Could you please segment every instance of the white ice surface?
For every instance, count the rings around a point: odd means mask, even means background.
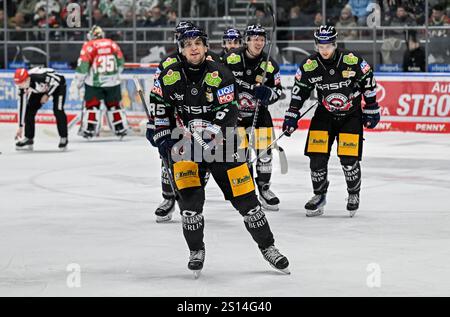
[[[121,142],[109,137],[88,142],[75,135],[71,136],[68,152],[56,151],[58,139],[42,132],[47,129],[56,130],[53,126],[38,126],[34,153],[15,152],[13,138],[16,126],[4,123],[0,128],[0,296],[95,296],[348,296],[450,295],[450,135],[387,133],[367,133],[362,164],[363,180],[360,209],[355,218],[350,219],[345,209],[346,186],[339,162],[334,152],[329,165],[330,186],[325,214],[319,218],[306,218],[302,206],[312,196],[307,157],[303,156],[305,132],[299,132],[293,137],[279,142],[285,148],[289,162],[289,174],[280,176],[276,153],[272,188],[281,198],[280,212],[266,212],[278,246],[290,261],[291,276],[286,276],[274,271],[264,260],[244,227],[242,218],[223,197],[213,180],[208,185],[205,218],[206,263],[200,279],[195,280],[187,268],[188,250],[182,234],[180,218],[177,213],[172,223],[156,224],[153,212],[161,200],[159,180],[159,162],[155,149],[151,148],[144,137],[130,137]],[[70,273],[66,269],[70,263],[80,264],[81,272],[81,288],[68,288],[66,281]],[[381,268],[380,287],[370,288],[367,283],[372,273],[367,270],[372,262]]]

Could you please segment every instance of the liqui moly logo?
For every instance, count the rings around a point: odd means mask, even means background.
[[[230,85],[228,86],[227,86],[218,90],[217,93],[218,99],[220,104],[225,104],[230,102],[233,101],[234,97],[234,85]]]

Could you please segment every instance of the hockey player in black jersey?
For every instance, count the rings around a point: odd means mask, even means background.
[[[190,251],[188,267],[197,277],[204,264],[205,256],[205,247],[203,239],[204,224],[203,207],[205,200],[204,182],[202,176],[209,171],[223,193],[226,200],[230,201],[243,217],[245,226],[259,247],[264,258],[276,269],[288,273],[288,260],[274,247],[274,239],[267,220],[258,202],[255,192],[253,179],[245,161],[216,159],[208,160],[207,149],[203,147],[206,143],[211,151],[222,152],[221,136],[226,135],[226,128],[234,130],[236,126],[238,111],[236,103],[236,89],[234,77],[226,67],[219,63],[207,59],[207,35],[200,29],[194,28],[183,33],[179,40],[182,53],[184,57],[181,62],[174,63],[161,72],[155,82],[151,93],[156,107],[155,128],[152,142],[156,144],[161,157],[170,164],[179,197],[178,202],[180,209],[184,236]],[[182,132],[189,131],[182,140],[187,141],[180,145],[177,125],[183,127]],[[206,141],[193,140],[190,135],[199,135]],[[199,151],[189,152],[191,146]],[[178,153],[184,153],[181,161]],[[176,125],[171,118],[176,117]],[[181,147],[185,152],[180,152]]]
[[[232,72],[235,77],[238,86],[239,100],[239,117],[238,126],[242,128],[242,134],[246,130],[247,136],[249,136],[257,107],[259,107],[257,121],[256,121],[253,146],[258,155],[259,151],[265,150],[272,141],[273,135],[273,124],[271,115],[267,107],[278,100],[282,93],[280,73],[278,64],[270,57],[267,67],[266,79],[262,83],[267,56],[263,50],[266,43],[267,34],[264,28],[259,25],[249,25],[246,30],[244,35],[245,39],[245,46],[232,52],[224,57],[224,63]],[[268,210],[278,210],[279,199],[270,189],[270,182],[272,171],[272,152],[270,149],[266,154],[259,158],[256,163],[256,182],[258,186],[260,196],[260,200],[264,208]]]
[[[223,42],[222,43],[222,51],[219,55],[222,60],[225,56],[225,55],[230,53],[230,51],[242,47],[242,36],[239,30],[235,28],[230,27],[225,30],[223,35],[222,38]]]
[[[18,115],[19,127],[16,136],[17,141],[16,146],[16,150],[28,149],[33,150],[35,131],[35,117],[39,109],[48,101],[51,95],[53,98],[53,111],[56,118],[57,128],[60,139],[58,148],[62,150],[66,149],[68,144],[67,125],[67,119],[64,108],[66,93],[66,82],[64,76],[56,73],[52,68],[34,68],[29,71],[24,68],[20,68],[15,71],[14,81],[19,89],[18,110]],[[23,139],[23,128],[25,131]]]
[[[161,170],[161,183],[163,200],[155,211],[156,219],[158,223],[170,221],[172,219],[172,215],[175,209],[175,195],[170,186],[167,173],[162,165]],[[161,72],[172,64],[179,62],[184,58],[178,46],[178,39],[182,33],[196,26],[190,21],[181,21],[176,25],[174,37],[177,45],[177,51],[163,58],[158,67],[155,74],[155,81]],[[220,61],[220,57],[213,52],[209,51],[207,53],[207,58],[216,61]],[[155,123],[150,122],[148,126],[147,133],[152,134],[155,132],[151,129]],[[150,95],[150,104],[155,104],[152,95]],[[152,139],[150,134],[149,139],[150,141]]]
[[[292,89],[292,98],[284,119],[283,130],[288,136],[297,129],[300,110],[313,89],[317,89],[318,99],[318,106],[310,124],[305,150],[305,155],[309,156],[312,182],[315,195],[305,206],[307,216],[317,216],[323,214],[328,186],[327,169],[332,143],[337,139],[337,152],[346,179],[348,195],[347,209],[352,218],[359,207],[361,182],[361,168],[359,162],[362,158],[363,136],[363,127],[374,129],[380,119],[380,113],[379,106],[376,100],[376,82],[370,65],[362,58],[350,51],[338,49],[336,43],[337,33],[333,26],[320,26],[314,33],[317,53],[312,54],[301,63],[295,77],[295,83]],[[364,97],[365,105],[361,106],[362,96]]]

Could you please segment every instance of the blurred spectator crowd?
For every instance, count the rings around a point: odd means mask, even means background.
[[[95,24],[105,29],[108,37],[118,41],[133,41],[135,35],[137,41],[172,41],[173,32],[154,32],[154,28],[166,28],[172,30],[180,19],[179,17],[218,17],[217,21],[227,15],[224,8],[229,7],[228,15],[233,17],[238,15],[230,9],[240,6],[250,8],[251,12],[241,13],[241,17],[246,15],[251,18],[250,23],[271,24],[271,18],[261,1],[249,0],[166,0],[80,0],[0,0],[0,26],[10,29],[8,41],[40,41],[49,40],[81,41],[86,39],[86,33],[76,29],[68,30],[68,5],[72,3],[80,5],[81,27],[86,29]],[[277,24],[281,28],[277,33],[278,47],[287,46],[286,41],[312,40],[312,30],[286,30],[286,28],[316,27],[325,23],[335,25],[339,33],[340,42],[367,39],[371,39],[371,29],[361,30],[376,21],[377,25],[399,27],[399,29],[383,31],[383,43],[381,47],[382,61],[386,63],[397,63],[396,58],[403,58],[396,52],[408,48],[408,56],[423,55],[419,42],[425,38],[425,30],[405,31],[404,26],[424,26],[428,18],[428,25],[436,27],[450,26],[450,0],[429,0],[427,13],[425,0],[327,0],[325,9],[322,0],[276,0]],[[443,29],[431,29],[428,34],[430,38],[429,62],[440,62],[450,59],[449,30]],[[209,31],[219,37],[223,31],[217,22],[213,24]],[[136,33],[132,30],[135,24],[137,28],[147,28]],[[5,33],[0,31],[0,40],[4,40]],[[6,12],[4,12],[4,1],[6,1]],[[51,32],[44,32],[48,27]],[[64,32],[60,28],[67,28]]]
[[[177,0],[137,0],[135,9],[132,0],[92,0],[92,9],[88,5],[88,1],[60,0],[48,0],[48,8],[46,0],[7,0],[7,9],[6,16],[3,10],[3,0],[0,6],[1,26],[7,17],[7,28],[19,30],[26,28],[52,28],[67,27],[68,3],[78,3],[81,7],[81,26],[86,27],[95,24],[105,28],[122,27],[126,28],[133,27],[133,16],[136,12],[136,27],[174,27],[177,22],[179,5]],[[321,0],[277,0],[277,26],[292,27],[312,27],[327,23],[334,25],[338,28],[350,28],[358,26],[367,26],[367,22],[376,7],[377,8],[382,26],[419,26],[425,24],[425,0],[377,0],[326,0],[326,20],[324,20]],[[224,15],[223,10],[212,10],[211,5],[215,3],[222,9],[224,0],[218,0],[214,2],[203,0],[181,0],[182,17],[193,16],[207,17],[215,14]],[[429,26],[435,26],[450,25],[450,0],[429,0]],[[268,19],[267,14],[261,5],[252,0],[248,0],[254,13],[250,15],[258,20]],[[341,38],[347,40],[358,39],[358,31],[353,29],[342,29]],[[292,39],[304,39],[306,33],[299,31]],[[229,0],[228,6],[233,7],[235,0]],[[444,34],[433,34],[433,36],[443,36]],[[194,11],[195,6],[200,9]],[[89,18],[93,19],[89,25]]]

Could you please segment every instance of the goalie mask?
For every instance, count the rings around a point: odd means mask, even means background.
[[[101,39],[105,37],[105,34],[101,27],[94,25],[90,30],[87,35],[87,38],[90,42],[90,40]]]

